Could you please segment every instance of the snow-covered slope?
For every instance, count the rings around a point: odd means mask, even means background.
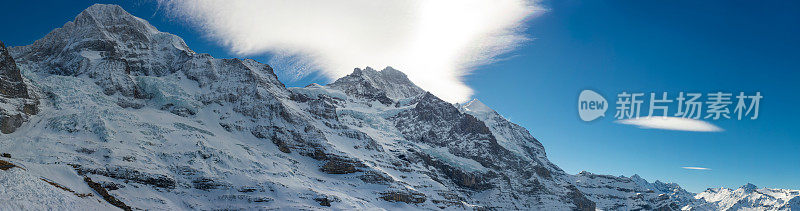
[[[278,80],[270,67],[252,60],[218,59],[191,51],[180,38],[157,30],[142,19],[134,17],[116,5],[95,5],[80,13],[75,19],[30,45],[12,48],[11,53],[41,98],[40,111],[14,133],[1,137],[0,143],[17,161],[50,166],[68,166],[75,170],[74,181],[90,180],[99,185],[125,207],[148,209],[262,209],[275,208],[318,209],[329,206],[341,209],[397,208],[493,208],[565,210],[595,208],[568,180],[569,176],[546,160],[540,145],[521,127],[496,128],[527,134],[526,139],[513,141],[531,149],[530,154],[517,154],[499,144],[497,139],[508,140],[518,138],[494,133],[483,122],[417,87],[402,72],[389,68],[379,71],[368,68],[355,70],[352,74],[326,86],[313,85],[302,88],[287,88]]]
[[[0,164],[13,162],[14,167],[9,168],[4,170],[0,170],[0,184],[2,184],[0,191],[0,210],[117,210],[117,208],[103,200],[101,196],[92,191],[76,173],[72,168],[66,165],[50,164],[42,164],[30,163],[13,159],[3,158]]]
[[[696,204],[691,204],[683,208],[685,210],[800,210],[800,190],[777,189],[761,188],[749,183],[737,189],[721,188],[710,188],[703,192],[697,194],[695,198],[699,199],[702,203]]]
[[[0,158],[9,165],[19,166],[0,172],[0,182],[17,184],[0,186],[0,200],[1,208],[86,209],[108,209],[110,204],[123,209],[319,209],[476,209],[567,210],[676,208],[695,200],[675,184],[649,183],[641,179],[587,174],[569,175],[548,160],[543,147],[525,128],[510,122],[477,100],[464,105],[450,104],[414,85],[402,72],[388,67],[379,71],[371,68],[355,69],[353,73],[325,86],[286,87],[278,80],[271,67],[253,60],[219,59],[191,51],[181,38],[158,30],[142,19],[134,17],[118,6],[97,4],[83,11],[75,19],[30,45],[11,48],[8,58],[16,63],[7,67],[19,68],[29,96],[3,96],[4,102],[16,102],[7,111],[18,112],[25,105],[32,105],[36,112],[27,113],[14,132],[0,137],[0,153],[9,153],[11,158]],[[47,199],[34,199],[27,197],[41,193],[51,197]]]
[[[534,138],[526,129],[509,121],[500,115],[495,111],[484,104],[477,99],[475,99],[465,104],[460,106],[461,111],[475,117],[484,122],[495,136],[499,144],[510,151],[524,158],[530,157],[534,157],[538,160],[541,160],[543,164],[551,164],[547,160],[544,148],[539,141]],[[548,167],[555,171],[561,171],[557,166],[553,165]]]
[[[600,175],[583,171],[572,178],[579,189],[586,194],[588,198],[597,203],[597,208],[604,210],[679,210],[685,205],[689,203],[695,203],[694,194],[690,193],[673,183],[664,183],[657,181],[651,183],[636,175],[629,177],[620,176]]]

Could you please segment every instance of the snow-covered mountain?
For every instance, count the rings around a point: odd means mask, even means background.
[[[577,187],[586,194],[588,198],[597,203],[597,208],[605,210],[679,210],[688,203],[701,203],[693,198],[694,194],[690,193],[673,183],[664,183],[657,181],[651,183],[636,175],[629,177],[620,176],[600,175],[583,171],[573,177]]]
[[[389,67],[379,71],[366,67],[325,86],[285,87],[277,78],[271,67],[253,60],[219,59],[190,50],[181,38],[158,30],[144,20],[133,16],[118,6],[97,4],[80,13],[75,19],[30,45],[0,49],[0,127],[5,135],[0,136],[0,153],[8,153],[0,161],[0,209],[243,209],[395,209],[652,210],[704,209],[711,206],[675,184],[650,183],[635,175],[629,178],[585,173],[569,175],[548,160],[543,145],[524,128],[509,121],[478,100],[462,105],[448,103],[414,85],[402,72]],[[755,208],[762,200],[747,205]]]
[[[761,188],[749,183],[737,189],[721,188],[710,188],[703,192],[699,193],[694,197],[703,203],[697,204],[691,204],[683,208],[686,210],[800,210],[800,191],[796,190],[778,189]]]

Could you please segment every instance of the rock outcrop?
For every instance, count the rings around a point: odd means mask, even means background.
[[[4,44],[0,41],[0,132],[6,134],[14,132],[18,128],[32,115],[38,114],[38,101],[30,94],[27,86],[19,68],[7,49]]]

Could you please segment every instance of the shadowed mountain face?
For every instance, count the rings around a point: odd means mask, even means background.
[[[3,206],[51,209],[75,207],[106,209],[110,206],[126,209],[269,209],[275,208],[316,209],[330,207],[338,209],[513,209],[536,210],[653,209],[667,210],[681,207],[694,200],[676,185],[649,183],[641,179],[589,174],[569,175],[548,160],[543,147],[526,129],[510,122],[477,100],[464,105],[450,104],[414,85],[402,72],[388,67],[378,72],[371,68],[359,69],[327,86],[286,87],[278,80],[271,67],[252,60],[218,59],[191,51],[181,38],[158,30],[145,21],[131,15],[118,6],[97,4],[83,11],[75,19],[30,45],[11,48],[11,55],[3,49],[0,84],[5,99],[17,99],[23,106],[35,96],[42,96],[33,107],[36,112],[25,112],[27,123],[1,124],[19,127],[18,131],[0,137],[1,152],[13,154],[13,164],[24,168],[11,168],[9,174],[0,174],[0,182],[17,181],[13,187],[18,194],[4,198],[44,191],[51,198],[19,197]]]
[[[0,93],[3,97],[16,98],[29,98],[26,84],[24,83],[19,69],[16,64],[14,60],[10,55],[4,44],[0,41]]]
[[[23,79],[19,68],[7,49],[4,44],[0,41],[0,132],[5,134],[12,133],[26,121],[30,115],[38,113],[38,101],[29,94],[28,87],[26,83]]]

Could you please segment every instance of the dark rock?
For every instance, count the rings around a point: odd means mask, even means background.
[[[0,97],[15,99],[8,101],[12,102],[9,106],[15,109],[11,110],[0,109],[0,132],[7,134],[12,133],[21,126],[23,122],[27,120],[28,116],[38,113],[38,101],[31,98],[28,92],[28,88],[24,82],[19,69],[15,61],[11,56],[7,48],[0,41]],[[8,102],[3,100],[4,103]]]
[[[0,40],[0,94],[5,97],[14,98],[29,98],[27,88],[23,81],[20,71],[16,64],[16,63],[9,53],[4,44]]]
[[[540,176],[547,179],[551,179],[552,178],[551,173],[549,170],[544,167],[540,165],[538,165],[533,167],[535,173]]]
[[[248,198],[248,201],[252,203],[257,203],[270,202],[274,200],[274,199],[267,197],[256,197],[254,198]]]
[[[331,202],[327,197],[323,197],[321,198],[315,198],[314,200],[318,202],[322,206],[330,207],[331,206]]]
[[[587,211],[591,211],[596,210],[596,206],[595,202],[592,201],[585,197],[581,191],[576,187],[573,185],[566,186],[570,191],[567,196],[570,201],[576,206],[576,210]]]
[[[38,114],[39,111],[38,106],[38,101],[34,101],[32,102],[27,102],[23,105],[22,110],[22,112],[28,115],[34,115]]]
[[[111,182],[101,182],[103,188],[104,188],[108,190],[117,190],[126,186],[124,185]]]
[[[323,150],[319,149],[315,149],[311,155],[308,157],[310,157],[316,160],[323,160],[327,159],[327,155]]]
[[[0,170],[6,170],[10,169],[17,166],[15,166],[15,165],[11,163],[6,161],[0,160]]]
[[[95,150],[90,149],[83,147],[80,148],[75,151],[81,153],[86,154],[92,154],[97,151]]]
[[[440,171],[446,178],[450,180],[457,185],[461,187],[473,190],[480,191],[489,189],[494,187],[489,181],[493,175],[490,173],[485,174],[474,172],[468,172],[461,169],[457,167],[454,167],[430,156],[421,152],[416,155],[419,156],[426,165],[432,166]]]
[[[0,116],[0,132],[7,134],[13,133],[17,128],[21,126],[24,121],[23,116],[20,114],[15,114],[13,115],[4,115]]]
[[[367,171],[362,175],[358,176],[358,178],[366,183],[377,184],[385,184],[383,185],[389,184],[395,180],[390,177],[382,173],[374,171]]]
[[[353,173],[361,171],[358,167],[362,167],[364,166],[361,162],[346,159],[337,157],[330,157],[327,163],[322,166],[320,170],[326,173],[331,174],[346,174]]]
[[[202,177],[196,179],[192,181],[193,186],[195,189],[206,190],[216,189],[220,187],[225,186],[225,184],[214,180],[211,178]]]
[[[308,103],[309,108],[307,111],[317,117],[324,119],[336,119],[337,117],[333,99],[323,96],[320,99],[308,100],[307,105]]]
[[[681,206],[676,203],[672,202],[665,205],[658,207],[652,210],[657,211],[676,211],[681,210]]]
[[[248,193],[254,192],[258,190],[256,187],[240,187],[237,192]]]
[[[273,137],[272,140],[273,143],[278,147],[280,151],[285,153],[289,153],[291,152],[287,144],[281,139],[277,137]]]
[[[382,192],[380,198],[387,201],[392,202],[402,202],[412,204],[417,204],[426,202],[426,198],[425,194],[414,192],[388,191],[390,192]]]
[[[297,126],[288,128],[283,127],[258,125],[250,131],[255,137],[263,139],[269,139],[277,146],[279,150],[285,153],[290,153],[292,149],[297,149],[304,155],[313,155],[313,150],[319,148],[320,139],[324,139],[324,135],[319,131],[309,125],[302,127]]]
[[[72,164],[72,165],[80,175],[84,175],[88,173],[95,174],[117,179],[127,180],[143,184],[151,185],[156,187],[170,189],[174,189],[178,183],[174,179],[166,175],[163,175],[146,173],[133,169],[118,166],[107,168],[99,169],[89,168],[85,168],[81,166],[76,164]]]
[[[97,192],[104,200],[113,205],[119,208],[127,211],[131,211],[133,209],[132,208],[108,193],[106,189],[99,183],[93,181],[88,177],[84,177],[84,181],[86,182],[88,186]]]

